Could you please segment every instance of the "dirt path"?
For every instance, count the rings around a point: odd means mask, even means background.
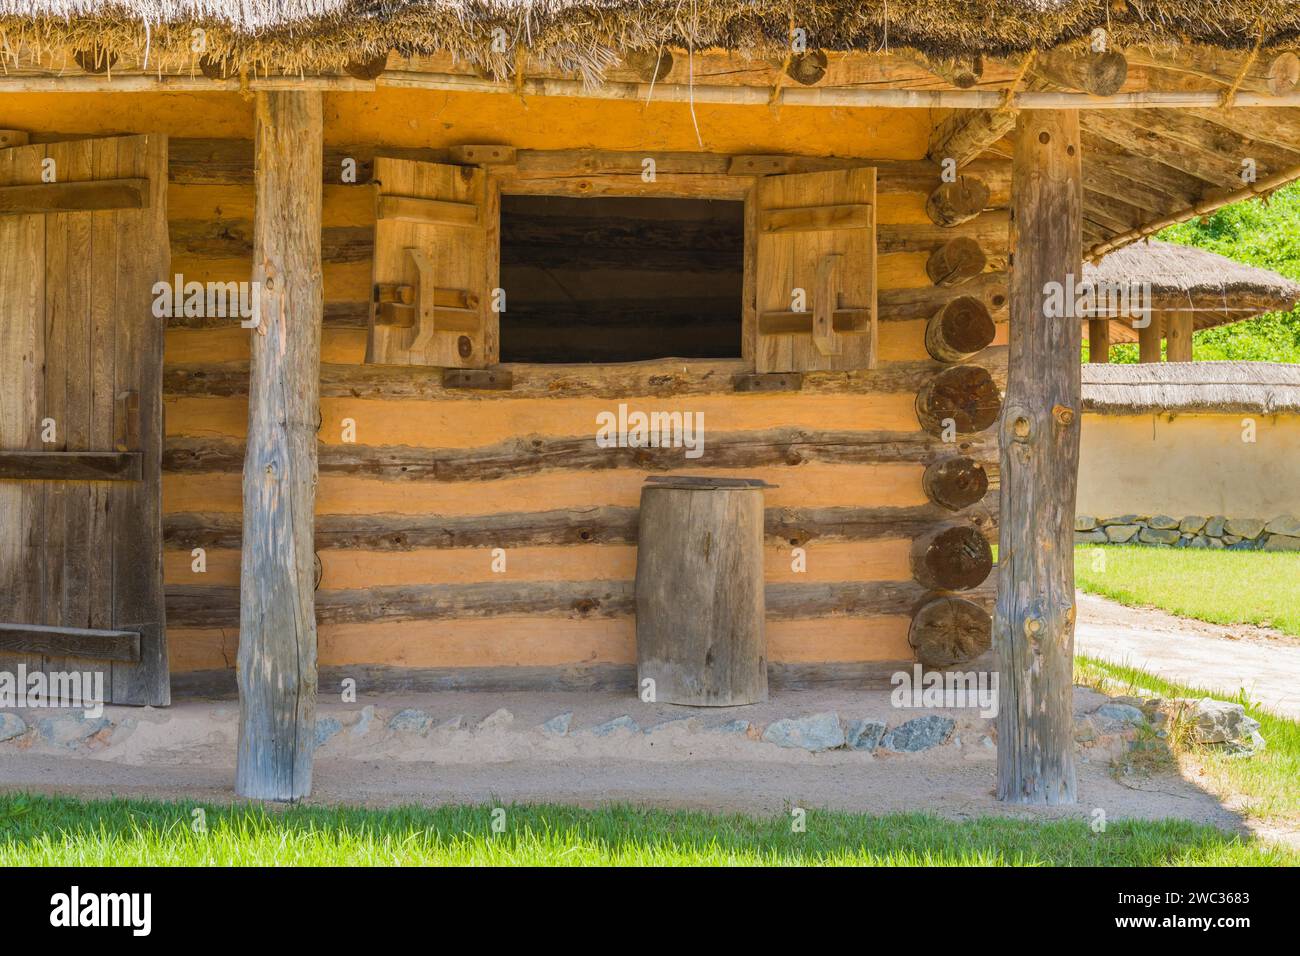
[[[1138,667],[1169,680],[1233,694],[1243,687],[1251,699],[1280,714],[1300,718],[1300,640],[1268,629],[1247,625],[1228,627],[1181,618],[1156,610],[1127,607],[1107,599],[1078,592],[1079,614],[1076,630],[1076,653]]]

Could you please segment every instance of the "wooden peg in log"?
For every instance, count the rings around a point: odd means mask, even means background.
[[[931,193],[926,202],[926,212],[932,222],[943,227],[953,227],[977,217],[990,203],[990,193],[986,184],[976,177],[961,175],[955,181],[943,183]]]
[[[976,365],[962,365],[944,369],[919,390],[915,406],[918,419],[924,430],[936,436],[942,436],[945,430],[945,422],[951,420],[957,433],[966,434],[982,431],[995,423],[1001,410],[1002,400],[999,389],[988,370]]]
[[[1035,72],[1055,85],[1097,96],[1112,96],[1120,91],[1127,79],[1128,63],[1124,54],[1113,50],[1098,53],[1088,49],[1066,49],[1058,48],[1038,57],[1034,67]]]
[[[955,511],[965,508],[983,499],[988,490],[989,482],[985,468],[982,464],[966,456],[952,456],[932,463],[926,467],[922,480],[923,490],[930,500],[943,507]]]
[[[968,237],[958,237],[948,241],[933,251],[927,261],[926,271],[933,284],[940,287],[949,287],[959,285],[982,273],[987,265],[987,258],[981,246],[975,239]]]
[[[625,59],[628,68],[635,72],[644,83],[656,82],[662,82],[670,73],[673,67],[673,56],[670,50],[663,48],[659,49],[629,51]]]
[[[987,308],[981,300],[970,296],[960,296],[943,305],[930,319],[926,327],[925,342],[928,353],[938,361],[952,363],[960,362],[991,344],[996,334],[996,328]]]
[[[914,649],[918,660],[927,667],[942,668],[969,663],[991,648],[992,619],[988,612],[968,600],[951,596],[942,596],[926,603],[914,615],[909,630],[909,642]]]
[[[1267,86],[1272,95],[1282,95],[1292,92],[1300,82],[1300,57],[1295,52],[1287,51],[1277,55],[1269,64]]]
[[[361,80],[374,80],[386,70],[389,54],[388,50],[377,55],[361,60],[350,60],[344,65],[344,70],[348,75]]]
[[[911,550],[911,568],[915,580],[926,588],[941,590],[965,590],[981,584],[988,576],[993,566],[992,551],[988,541],[980,531],[972,525],[949,525],[937,529],[914,540]]]
[[[28,145],[30,137],[28,132],[19,130],[7,129],[0,129],[0,149],[10,148]]]
[[[820,50],[811,50],[797,55],[792,58],[786,69],[787,75],[802,85],[808,86],[815,85],[825,76],[828,66],[828,59],[826,53]]]

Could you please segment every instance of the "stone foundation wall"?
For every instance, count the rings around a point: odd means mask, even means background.
[[[1179,518],[1168,515],[1127,514],[1102,517],[1081,514],[1076,516],[1074,540],[1076,544],[1140,544],[1169,547],[1213,549],[1278,551],[1300,551],[1300,520],[1290,514],[1267,518],[1190,515]]]

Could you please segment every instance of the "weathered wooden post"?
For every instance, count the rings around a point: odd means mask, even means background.
[[[240,631],[238,670],[241,706],[236,785],[238,795],[259,799],[296,800],[310,794],[315,715],[316,673],[313,518],[316,479],[320,332],[323,314],[321,255],[322,174],[322,104],[320,92],[258,92],[256,96],[254,266],[255,296],[260,308],[260,324],[251,334],[248,437],[244,464]]]
[[[1148,324],[1138,329],[1139,341],[1139,362],[1143,364],[1148,363],[1157,363],[1161,361],[1162,325],[1163,319],[1162,314],[1153,310],[1148,317]]]
[[[1001,671],[998,725],[998,798],[1005,801],[1044,804],[1074,803],[1076,792],[1072,719],[1072,662],[1075,613],[1072,545],[1079,447],[1081,322],[1071,314],[1054,318],[1045,316],[1045,290],[1051,282],[1071,290],[1081,276],[1081,168],[1078,112],[1069,111],[1025,111],[1017,120],[1012,173],[1012,193],[1009,376],[1001,427],[1001,512],[998,596],[993,637]]]
[[[1166,359],[1170,362],[1191,362],[1193,358],[1193,342],[1192,337],[1194,329],[1193,313],[1189,310],[1179,310],[1166,313]]]
[[[1108,363],[1110,359],[1110,322],[1108,318],[1088,319],[1089,337],[1089,363]]]

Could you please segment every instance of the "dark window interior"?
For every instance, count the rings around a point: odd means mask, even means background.
[[[744,222],[742,202],[720,200],[503,196],[501,214],[501,282],[506,294],[505,310],[500,316],[500,353],[502,362],[621,362],[670,357],[709,358],[740,357]]]

